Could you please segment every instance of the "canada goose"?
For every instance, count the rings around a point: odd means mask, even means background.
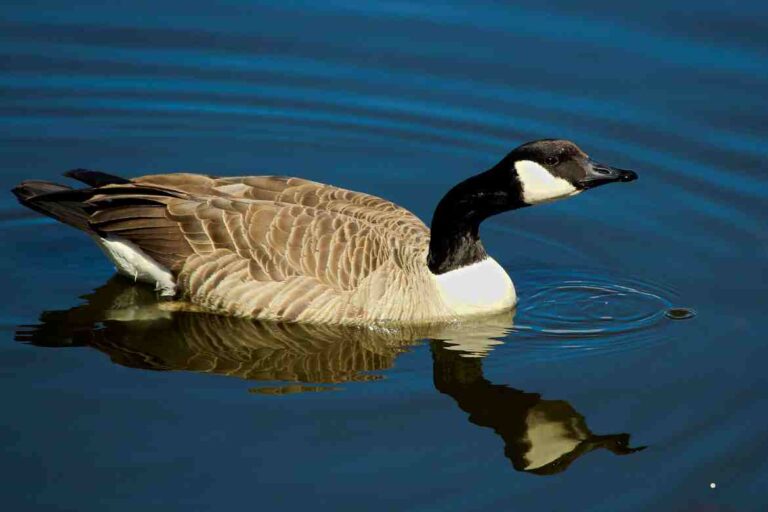
[[[513,283],[502,267],[486,253],[479,235],[479,225],[486,218],[506,211],[560,199],[606,183],[636,180],[637,174],[593,162],[572,141],[542,140],[520,145],[489,170],[458,183],[441,199],[433,215],[431,229],[408,210],[377,197],[297,178],[263,176],[223,178],[181,173],[144,176],[128,180],[96,171],[76,170],[65,174],[90,186],[82,190],[43,181],[25,181],[13,190],[22,204],[89,233],[123,274],[153,284],[161,294],[216,312],[267,320],[363,325],[380,322],[419,323],[450,321],[460,317],[492,313],[512,308],[517,301]]]

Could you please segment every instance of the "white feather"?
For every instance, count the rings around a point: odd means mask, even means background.
[[[251,187],[245,184],[241,183],[232,183],[232,184],[217,186],[215,189],[225,194],[230,195],[246,195],[251,188]]]
[[[141,250],[138,246],[127,240],[119,237],[112,237],[106,238],[94,237],[102,250],[113,263],[118,272],[132,278],[136,281],[146,282],[154,285],[156,289],[160,291],[162,296],[171,296],[175,294],[175,282],[171,273]]]
[[[492,258],[488,257],[482,261],[435,276],[438,287],[443,300],[457,315],[478,314],[500,311],[513,307],[516,302],[516,293],[512,281],[504,269]]]
[[[516,161],[515,166],[522,189],[523,195],[523,201],[531,205],[555,200],[577,194],[580,191],[565,179],[552,175],[548,170],[536,162],[528,160]]]

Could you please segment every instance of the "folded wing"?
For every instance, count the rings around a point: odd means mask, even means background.
[[[189,173],[139,177],[128,183],[112,183],[93,189],[93,195],[86,201],[91,229],[102,236],[127,239],[175,274],[179,289],[195,303],[232,314],[284,320],[337,321],[366,316],[363,303],[392,292],[390,285],[405,286],[403,282],[375,278],[374,273],[405,274],[415,266],[424,266],[429,234],[425,225],[410,212],[388,201],[372,196],[296,178],[266,177],[214,178]],[[365,285],[366,301],[355,300],[355,295]]]

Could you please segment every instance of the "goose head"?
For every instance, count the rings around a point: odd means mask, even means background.
[[[519,199],[525,205],[533,205],[552,201],[575,195],[585,190],[615,182],[629,182],[637,179],[637,174],[632,171],[620,169],[594,161],[574,143],[567,140],[546,139],[523,144],[512,151],[500,164],[513,174],[516,180],[513,184],[519,191]]]
[[[595,162],[573,142],[565,140],[545,139],[526,143],[514,149],[492,168],[469,178],[453,187],[439,202],[432,218],[429,252],[427,260],[429,269],[433,274],[438,275],[484,260],[487,256],[479,237],[479,226],[486,218],[508,211],[561,199],[578,194],[585,190],[615,182],[627,182],[637,179],[637,173]]]

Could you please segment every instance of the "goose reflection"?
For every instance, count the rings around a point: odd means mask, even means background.
[[[506,456],[517,470],[543,475],[558,473],[564,470],[581,455],[599,448],[604,448],[618,455],[629,454],[643,449],[643,447],[629,448],[629,434],[595,435],[589,429],[583,416],[574,409],[568,402],[560,400],[543,400],[540,395],[489,382],[483,375],[482,359],[462,357],[460,353],[447,349],[442,341],[435,340],[431,342],[434,383],[437,390],[452,397],[463,411],[469,413],[469,421],[477,425],[491,428],[504,440]]]
[[[630,448],[628,434],[596,435],[590,431],[583,416],[566,401],[541,399],[540,395],[489,382],[483,375],[482,358],[512,326],[513,312],[485,318],[476,322],[437,327],[414,327],[391,329],[268,323],[198,312],[180,311],[176,303],[160,302],[152,290],[116,276],[84,298],[86,302],[68,310],[43,312],[38,325],[19,327],[15,335],[18,341],[46,347],[90,346],[106,354],[117,364],[140,369],[207,372],[256,381],[280,381],[294,384],[275,388],[255,388],[261,392],[282,393],[330,388],[305,383],[324,384],[377,379],[381,371],[392,367],[397,356],[420,340],[429,339],[432,356],[434,385],[439,392],[449,395],[476,425],[491,428],[503,439],[505,454],[516,470],[543,475],[561,472],[583,454],[602,447],[618,455],[630,454],[644,448]]]

